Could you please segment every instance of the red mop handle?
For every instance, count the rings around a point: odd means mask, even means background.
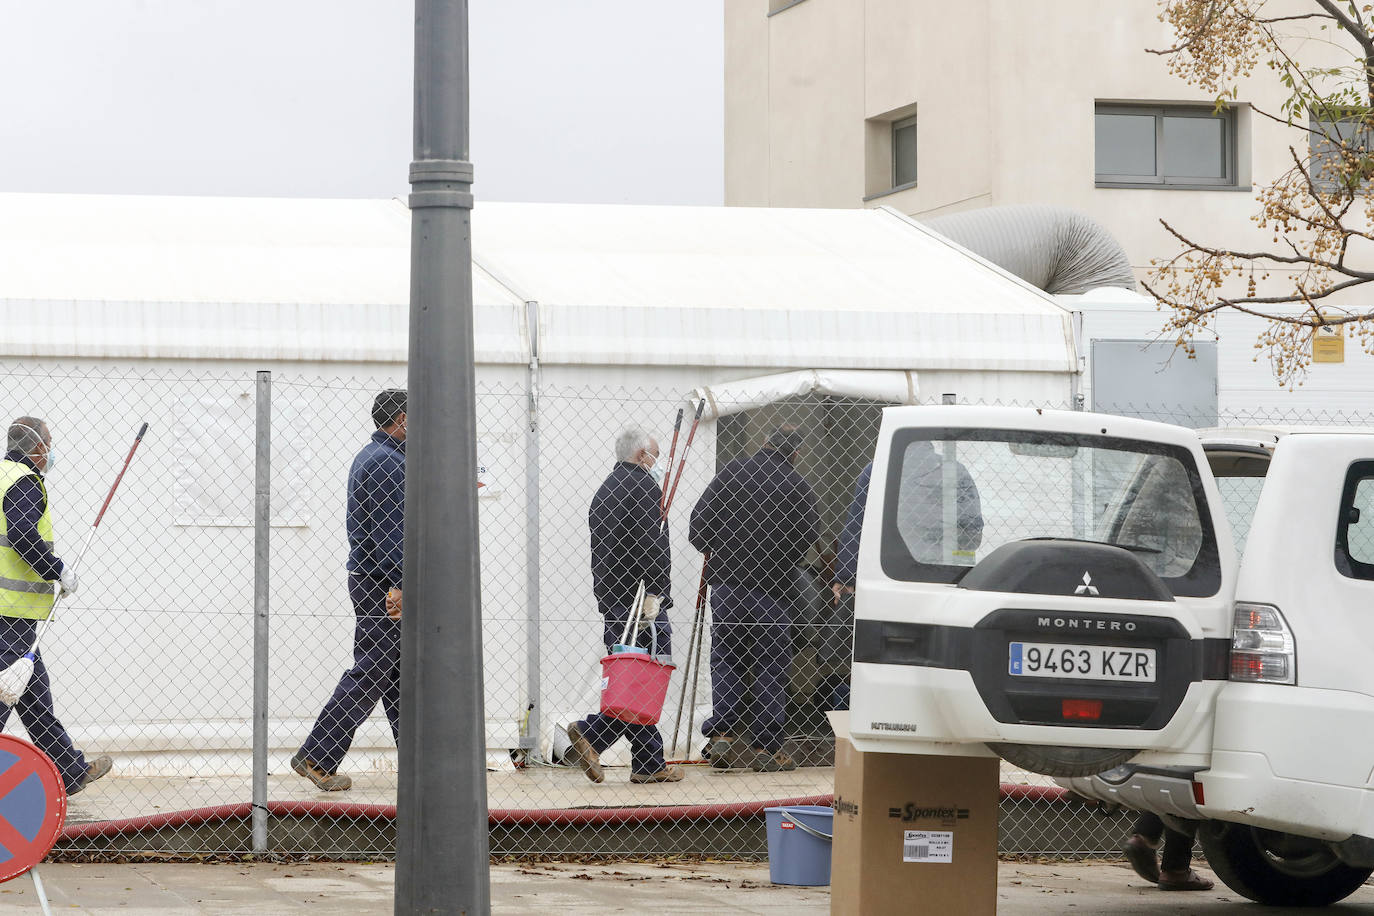
[[[148,424],[144,422],[140,428],[118,475],[115,479],[93,524],[92,529],[98,528],[105,513],[109,506],[122,479],[130,464],[132,459],[148,428]]]
[[[662,510],[662,521],[666,520],[675,496],[704,408],[705,402],[704,396],[699,402],[692,425],[689,432],[672,486]]]
[[[668,485],[667,474],[671,473],[682,421],[684,414],[683,408],[679,408],[675,422],[673,436],[666,465],[667,471],[660,495],[660,509],[661,519],[664,514],[667,497],[667,489]]]

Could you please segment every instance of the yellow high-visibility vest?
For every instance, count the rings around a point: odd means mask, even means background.
[[[54,585],[52,581],[42,579],[10,544],[8,537],[8,521],[0,510],[0,616],[43,620],[50,614],[54,600]],[[42,478],[29,465],[9,460],[0,460],[0,505],[11,486],[27,477],[36,478],[44,494],[45,508],[37,526],[39,535],[51,548],[54,542],[53,524]]]

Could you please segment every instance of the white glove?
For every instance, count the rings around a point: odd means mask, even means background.
[[[78,588],[78,578],[75,568],[69,564],[64,563],[63,570],[60,577],[61,591],[61,595],[72,595],[76,593]]]
[[[638,622],[637,630],[642,631],[651,627],[660,612],[662,597],[651,594],[646,594],[641,605],[642,609],[641,616]]]

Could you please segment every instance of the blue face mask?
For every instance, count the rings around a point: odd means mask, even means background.
[[[46,463],[43,473],[48,474],[53,472],[57,465],[57,450],[50,445],[47,450]]]
[[[651,476],[658,485],[662,487],[666,474],[665,469],[661,463],[655,460],[655,464],[648,469]]]

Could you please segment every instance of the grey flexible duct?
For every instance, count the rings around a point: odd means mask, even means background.
[[[1134,290],[1136,285],[1126,252],[1106,228],[1083,213],[1066,208],[1042,205],[1022,205],[987,208],[947,215],[924,221],[926,226],[1049,294],[1079,294],[1098,287],[1111,286]]]

